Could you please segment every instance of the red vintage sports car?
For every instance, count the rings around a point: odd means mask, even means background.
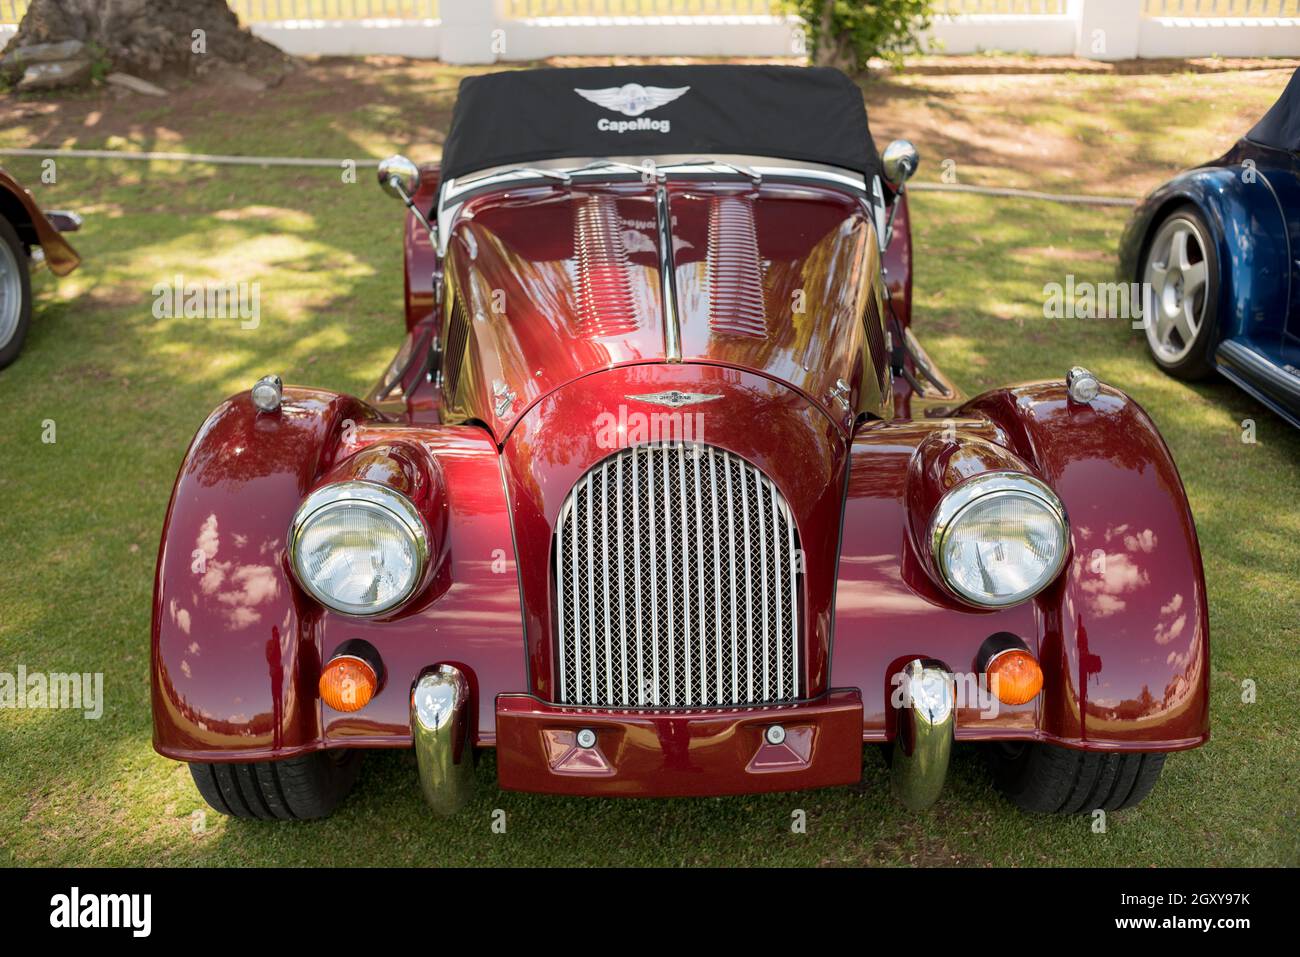
[[[478,751],[493,747],[503,789],[598,796],[722,795],[855,784],[866,743],[886,746],[895,794],[916,809],[940,796],[954,742],[981,745],[1002,791],[1028,811],[1068,812],[1129,807],[1151,792],[1167,754],[1208,740],[1207,601],[1193,519],[1173,460],[1150,418],[1128,397],[1077,366],[1064,379],[1010,386],[965,399],[932,364],[911,331],[912,254],[905,183],[918,158],[903,140],[876,154],[858,88],[834,70],[722,65],[526,70],[464,80],[440,169],[395,157],[380,166],[380,185],[405,202],[406,338],[380,383],[366,399],[264,379],[220,405],[198,431],[175,484],[158,560],[151,640],[156,750],[189,765],[200,793],[217,811],[241,817],[297,819],[329,815],[352,787],[365,748],[414,748],[424,795],[443,814],[468,799]]]

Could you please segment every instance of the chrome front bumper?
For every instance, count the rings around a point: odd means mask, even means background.
[[[546,705],[524,694],[498,698],[498,771],[503,788],[550,793],[690,795],[795,789],[851,783],[860,777],[861,701],[857,691],[841,691],[822,700],[784,709],[747,709],[745,714],[600,716],[573,709]],[[943,791],[952,747],[956,717],[954,677],[942,662],[917,658],[901,669],[901,702],[891,764],[891,789],[909,809],[920,810],[932,805]],[[423,673],[412,688],[410,718],[422,791],[436,814],[451,815],[471,799],[476,784],[468,712],[470,686],[463,672],[444,663]],[[766,755],[763,732],[774,723],[807,731],[808,755],[793,749],[784,762],[755,762],[754,755]],[[692,741],[690,770],[698,771],[695,760],[716,769],[716,774],[677,781],[676,762],[667,761],[663,742]],[[580,728],[595,730],[583,754],[618,756],[596,767],[591,760],[573,764],[574,746],[543,748],[577,732]],[[819,738],[821,757],[813,761],[812,742]]]
[[[615,711],[552,704],[527,694],[503,694],[496,697],[496,744],[498,783],[506,790],[601,797],[695,797],[787,791],[856,784],[861,778],[863,707],[858,689],[834,689],[815,699],[776,705],[699,710]]]

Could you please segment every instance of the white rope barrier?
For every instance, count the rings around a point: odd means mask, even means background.
[[[143,161],[162,161],[221,165],[338,168],[349,161],[359,167],[376,167],[380,161],[373,159],[314,158],[265,156],[250,156],[173,152],[80,149],[44,149],[0,148],[0,155],[49,158],[70,157],[74,158]],[[1138,201],[1132,198],[1078,194],[1060,194],[1026,189],[926,182],[913,182],[907,189],[920,192],[950,192],[1044,201],[1069,204],[1123,207],[1136,206]]]
[[[376,167],[380,161],[375,159],[315,158],[228,155],[176,152],[156,152],[117,150],[0,148],[0,155],[53,158],[67,157],[91,159],[114,159],[140,161],[168,161],[223,165],[302,167],[322,167],[339,168],[345,163],[354,163],[359,167]]]

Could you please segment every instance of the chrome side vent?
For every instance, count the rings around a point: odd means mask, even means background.
[[[724,196],[710,200],[708,227],[708,266],[709,324],[715,334],[761,338],[767,336],[767,328],[762,265],[760,257],[752,201],[742,197]]]
[[[469,334],[469,324],[459,295],[453,295],[451,304],[451,308],[444,339],[443,358],[444,367],[443,380],[443,395],[449,402],[455,398]]]
[[[611,195],[589,196],[578,204],[575,220],[575,248],[578,264],[577,286],[579,313],[578,330],[581,335],[592,337],[618,336],[636,331],[640,327],[627,266],[627,256],[615,200]]]
[[[677,444],[635,447],[607,457],[579,479],[562,508],[555,534],[555,562],[557,703],[612,708],[705,708],[769,703],[799,698],[801,664],[797,534],[789,507],[770,479],[744,459],[715,447]]]
[[[877,295],[875,289],[868,289],[867,303],[864,313],[865,333],[872,363],[878,383],[884,384],[889,361],[888,351],[886,347],[884,332]]]

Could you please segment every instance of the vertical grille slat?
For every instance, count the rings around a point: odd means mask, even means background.
[[[674,605],[675,591],[674,587],[675,569],[673,542],[679,538],[673,534],[672,521],[670,459],[666,457],[661,459],[664,499],[664,510],[659,517],[667,516],[668,520],[663,523],[663,539],[667,545],[666,565],[667,621],[668,628],[667,649],[671,649],[667,658],[668,664],[669,700],[677,701],[676,688],[678,655],[675,631],[676,617]]]
[[[642,567],[640,527],[640,495],[632,495],[633,508],[634,556],[634,569],[638,571],[634,578],[634,585],[636,608],[636,621],[635,640],[637,653],[636,684],[637,691],[636,698],[638,705],[644,706],[646,685],[645,677],[642,602],[642,575],[638,573]],[[632,461],[632,479],[634,487],[639,485],[639,461],[634,457]]]
[[[571,618],[571,610],[561,605],[557,617],[557,641],[559,696],[560,700],[568,700],[568,686],[567,681],[569,660],[566,654],[568,642],[564,623]],[[555,562],[557,583],[564,582],[566,574],[571,574],[569,567],[565,561],[563,523],[562,518],[559,531],[556,536],[556,557]],[[569,591],[560,584],[557,588],[557,593],[562,603]]]
[[[693,495],[695,516],[697,589],[695,606],[699,621],[697,629],[699,648],[699,669],[698,694],[701,702],[709,698],[708,677],[716,668],[709,660],[707,631],[705,622],[707,593],[705,581],[705,566],[708,557],[704,549],[702,503],[702,494],[700,480],[701,460],[703,456],[703,448],[694,448],[691,453],[694,483]],[[713,626],[716,631],[716,617]]]
[[[754,660],[753,649],[753,612],[752,593],[755,582],[751,579],[749,588],[745,589],[746,607],[746,627],[745,631],[747,648],[746,661],[747,679],[745,695],[747,700],[753,700],[756,696],[754,692],[753,667]],[[745,470],[740,470],[740,494],[743,513],[744,546],[743,555],[752,555],[752,542],[750,532],[750,522],[748,492]],[[745,574],[749,575],[749,562],[745,568]]]
[[[763,501],[763,486],[756,482],[756,509],[758,520],[761,559],[760,567],[762,606],[762,645],[764,662],[769,661],[769,617],[767,613],[769,607],[768,594],[769,589],[768,576],[768,554],[765,509]],[[769,672],[765,668],[762,673],[763,689],[763,699],[768,700],[770,695]]]
[[[724,700],[723,684],[725,664],[723,654],[723,642],[724,622],[722,607],[721,561],[719,556],[715,556],[714,566],[715,628],[715,663],[714,672],[716,679],[715,700]],[[712,533],[710,542],[718,542],[721,526],[718,506],[717,489],[717,468],[714,449],[708,448],[710,479]]]
[[[803,569],[803,556],[800,552],[800,547],[794,539],[794,524],[792,520],[785,524],[785,535],[787,539],[790,558],[790,635],[794,635],[794,640],[790,642],[790,680],[797,681],[800,673],[800,623],[800,594],[795,585],[800,578],[800,573]]]
[[[613,699],[613,678],[614,672],[611,643],[609,583],[611,569],[608,559],[608,525],[602,527],[601,548],[602,567],[606,570],[606,574],[602,576],[604,589],[604,607],[605,678],[607,699]],[[601,511],[603,516],[609,516],[608,501],[608,460],[602,465],[601,486]]]
[[[612,708],[708,708],[793,700],[801,694],[798,537],[788,505],[770,480],[746,460],[716,447],[670,443],[625,449],[597,464],[579,479],[560,513],[555,548],[557,703]]]
[[[729,575],[729,588],[731,631],[732,701],[742,700],[739,691],[739,646],[737,600],[737,558],[735,534],[735,502],[732,481],[732,471],[724,456],[724,469],[726,476],[729,549],[728,557]]]
[[[571,603],[574,641],[573,659],[576,673],[573,686],[575,695],[581,700],[583,671],[582,663],[581,604],[578,597],[581,584],[579,563],[578,531],[580,524],[576,516],[571,514],[571,562],[570,599]],[[572,506],[576,512],[578,501],[576,496]]]
[[[595,566],[593,559],[593,513],[591,493],[592,476],[589,472],[585,482],[586,504],[585,518],[586,522],[587,594],[588,637],[590,646],[589,664],[590,686],[589,703],[597,700],[598,675],[599,669],[596,657],[595,602],[594,594]]]
[[[624,564],[625,547],[624,534],[625,529],[623,491],[623,459],[619,458],[617,462],[617,487],[616,491],[617,509],[617,523],[618,541],[617,545],[618,567],[618,619],[620,623],[621,671],[621,695],[624,700],[629,700],[628,681],[628,630],[626,626],[626,601],[625,592],[626,574]]]
[[[784,686],[785,664],[784,652],[785,640],[784,604],[782,600],[782,584],[785,576],[778,573],[784,571],[784,558],[778,557],[776,563],[776,570],[778,574],[774,575],[774,599],[776,626],[775,634],[778,650],[776,658],[778,688]],[[773,556],[780,556],[779,510],[773,493],[771,501],[772,552]]]
[[[652,642],[652,666],[653,676],[649,685],[651,704],[657,707],[659,703],[659,690],[662,678],[660,668],[659,639],[658,558],[656,523],[653,515],[648,515],[647,519],[650,533],[650,571],[652,622],[651,638]],[[648,460],[646,464],[648,480],[647,509],[653,509],[655,494],[653,460]]]
[[[694,646],[691,633],[691,586],[692,576],[691,559],[694,551],[689,533],[689,521],[687,511],[689,498],[687,493],[684,450],[677,447],[675,456],[679,498],[680,550],[684,571],[681,590],[683,611],[684,679],[685,685],[684,694],[686,703],[692,703],[692,682]]]

